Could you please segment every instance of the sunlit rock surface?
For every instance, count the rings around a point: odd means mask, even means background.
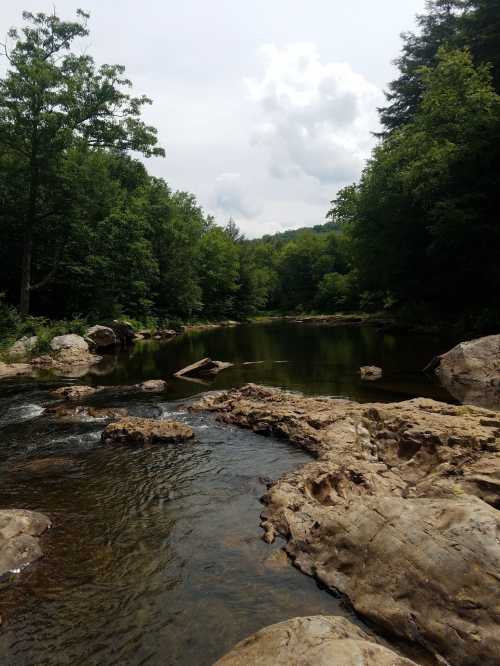
[[[311,453],[317,460],[281,478],[266,492],[262,524],[269,543],[279,534],[287,539],[287,550],[299,568],[348,596],[355,609],[388,631],[415,642],[457,666],[473,664],[498,664],[500,648],[500,422],[497,413],[473,406],[454,406],[423,398],[392,404],[359,404],[346,400],[306,397],[276,389],[248,385],[239,390],[208,394],[193,408],[211,411],[222,421],[268,435],[282,436]]]

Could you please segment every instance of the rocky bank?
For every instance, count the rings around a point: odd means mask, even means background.
[[[271,485],[263,499],[262,525],[268,542],[280,535],[287,540],[287,551],[299,568],[348,598],[356,611],[388,633],[416,643],[435,655],[439,662],[455,666],[500,665],[500,426],[499,414],[479,407],[449,405],[422,398],[394,404],[363,404],[332,398],[315,398],[250,384],[241,389],[208,394],[192,408],[214,412],[219,420],[263,434],[283,437],[311,453],[315,460]]]

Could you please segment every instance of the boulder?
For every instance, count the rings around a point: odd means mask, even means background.
[[[150,329],[140,329],[142,330],[138,331],[136,335],[140,335],[142,339],[150,339],[152,336],[153,335]]]
[[[53,338],[50,344],[52,351],[57,352],[64,350],[79,350],[88,352],[89,348],[88,343],[81,336],[74,334],[67,334],[65,335],[57,336]]]
[[[387,647],[379,640],[345,618],[334,616],[310,616],[294,618],[265,628],[239,643],[213,666],[416,666],[415,662],[398,655]]]
[[[137,445],[142,446],[146,445],[159,444],[179,443],[190,439],[194,437],[193,430],[188,426],[182,423],[174,421],[160,421],[143,418],[130,417],[108,425],[103,432],[101,438],[103,442],[107,444],[112,443]]]
[[[462,403],[473,404],[495,409],[500,409],[500,335],[492,335],[460,343],[448,352],[440,356],[435,371],[441,382],[450,393]]]
[[[362,380],[371,381],[377,380],[381,378],[383,373],[382,374],[382,369],[376,366],[362,366],[360,369],[360,375]]]
[[[112,328],[106,326],[96,325],[87,330],[86,335],[94,344],[97,349],[110,347],[116,345],[117,341],[116,335]]]
[[[109,327],[114,331],[117,341],[122,347],[126,347],[132,343],[134,339],[135,331],[133,325],[127,321],[113,320]]]
[[[84,385],[73,385],[69,386],[66,386],[50,391],[50,395],[69,401],[80,400],[87,398],[95,394],[101,390],[101,387],[95,387]]]
[[[38,342],[38,336],[24,336],[13,344],[9,351],[9,357],[18,357],[23,358],[28,356],[35,348]]]
[[[209,358],[204,358],[190,365],[175,373],[174,376],[180,378],[208,378],[216,376],[221,370],[231,367],[233,364],[228,362],[214,361]]]
[[[50,520],[42,514],[35,512],[17,509],[0,510],[0,577],[8,572],[22,569],[41,557],[42,553],[38,537],[51,526]]]
[[[473,406],[455,406],[423,398],[392,404],[360,404],[344,399],[315,398],[250,384],[240,389],[208,394],[193,408],[211,411],[223,422],[251,429],[258,433],[282,437],[310,452],[316,460],[296,471],[288,473],[270,487],[263,499],[262,525],[266,542],[272,542],[278,534],[287,540],[286,550],[298,568],[348,597],[354,609],[391,634],[412,641],[436,655],[438,660],[458,666],[497,664],[500,651],[500,511],[500,420],[496,412]]]

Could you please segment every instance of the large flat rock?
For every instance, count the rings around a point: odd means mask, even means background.
[[[269,543],[279,534],[287,540],[287,550],[299,568],[348,597],[356,610],[385,630],[416,643],[455,666],[500,664],[500,422],[498,414],[478,407],[454,406],[422,398],[394,404],[363,404],[328,398],[312,398],[271,388],[248,385],[239,390],[208,394],[194,408],[213,411],[221,421],[284,438],[310,452],[316,460],[281,478],[266,492],[262,524]]]

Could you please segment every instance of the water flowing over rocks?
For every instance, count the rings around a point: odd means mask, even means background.
[[[448,352],[436,359],[436,373],[444,386],[456,399],[464,403],[473,404],[500,410],[500,335],[492,335],[460,343]]]
[[[325,616],[311,616],[294,618],[265,628],[239,643],[213,666],[416,666],[415,662],[400,656],[382,644],[378,639],[364,631],[345,618]]]
[[[0,576],[12,571],[19,570],[24,568],[41,557],[43,553],[40,546],[38,537],[51,526],[50,520],[42,514],[36,512],[18,509],[10,509],[8,510],[0,510]]]
[[[174,421],[159,421],[151,419],[133,417],[129,417],[118,421],[107,426],[103,432],[101,438],[105,444],[115,443],[120,444],[130,444],[140,446],[144,446],[156,444],[166,444],[183,442],[194,437],[193,430],[188,426],[182,423]]]
[[[123,408],[119,408],[95,407],[86,405],[70,406],[64,404],[47,407],[46,412],[61,421],[75,423],[83,421],[96,419],[97,420],[116,420],[124,418],[128,415],[127,409]]]
[[[279,535],[287,540],[287,552],[301,570],[348,597],[355,609],[388,632],[419,644],[452,666],[499,665],[500,645],[500,421],[497,413],[479,407],[450,405],[423,398],[392,404],[359,404],[348,400],[309,397],[249,384],[241,389],[208,394],[192,408],[214,412],[222,422],[251,429],[258,433],[283,437],[310,452],[316,460],[285,476],[271,486],[264,497],[265,509],[261,518],[267,542]]]
[[[70,401],[75,400],[79,400],[87,398],[93,395],[100,390],[97,388],[85,385],[71,385],[69,386],[64,386],[60,388],[52,390],[49,394],[55,397]]]

